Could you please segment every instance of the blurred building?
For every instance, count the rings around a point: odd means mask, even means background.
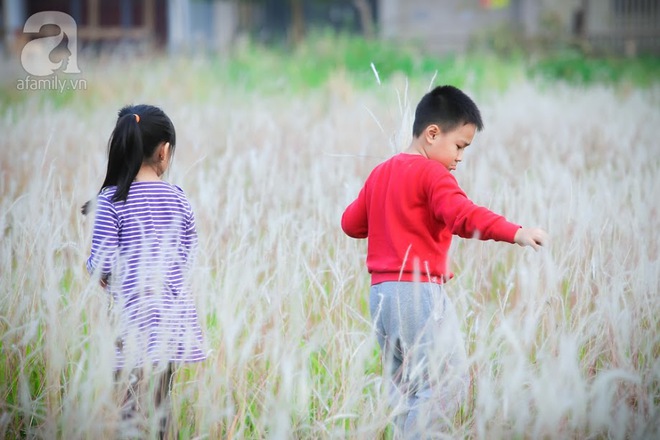
[[[300,34],[291,36],[301,38],[306,29],[313,27],[331,27],[352,32],[361,32],[358,20],[359,11],[366,5],[366,12],[361,15],[372,17],[377,0],[336,0],[330,1],[278,0],[0,0],[0,28],[4,47],[14,53],[20,50],[33,35],[23,32],[23,27],[27,19],[35,13],[45,11],[57,11],[66,13],[74,19],[77,26],[77,39],[80,47],[98,47],[112,48],[118,45],[137,44],[173,51],[221,51],[227,49],[241,33],[248,34],[261,41],[267,42],[289,37],[293,28]]]
[[[77,38],[81,46],[110,46],[127,43],[178,51],[221,51],[230,47],[239,35],[247,34],[260,41],[268,42],[286,39],[299,41],[310,28],[323,27],[399,41],[412,41],[436,53],[465,51],[475,39],[501,38],[521,42],[550,41],[554,39],[577,44],[588,50],[633,55],[640,53],[660,54],[660,0],[0,0],[0,24],[4,47],[15,53],[32,37],[22,32],[26,19],[36,12],[53,10],[64,12],[73,17],[78,29]]]
[[[435,52],[464,51],[476,35],[494,38],[508,32],[510,37],[531,43],[555,39],[580,45],[588,51],[634,55],[638,53],[649,53],[660,54],[660,0],[429,0],[379,0],[379,26],[382,37],[417,41]]]

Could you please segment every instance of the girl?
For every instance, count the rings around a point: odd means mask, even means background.
[[[197,242],[194,214],[182,189],[161,180],[171,161],[175,148],[175,129],[169,117],[159,108],[148,105],[122,107],[109,143],[107,174],[98,196],[90,257],[87,261],[88,272],[99,277],[102,286],[110,292],[113,298],[121,335],[117,341],[115,369],[119,378],[121,370],[131,373],[127,392],[122,409],[122,419],[135,420],[139,407],[154,403],[161,438],[166,433],[169,415],[169,385],[173,371],[173,363],[202,361],[205,357],[202,334],[188,279]],[[82,212],[87,213],[91,205],[87,201]]]

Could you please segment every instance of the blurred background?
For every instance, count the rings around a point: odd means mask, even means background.
[[[90,59],[99,54],[110,52],[124,55],[183,54],[230,55],[247,44],[260,45],[290,53],[306,41],[320,35],[337,35],[372,43],[362,47],[364,57],[376,54],[385,46],[416,53],[412,60],[392,66],[391,53],[381,61],[386,73],[396,69],[408,75],[415,74],[421,56],[437,58],[485,51],[500,57],[526,58],[526,67],[557,77],[590,81],[593,76],[616,80],[625,75],[626,65],[621,59],[645,59],[639,75],[657,75],[660,50],[660,0],[321,0],[1,0],[0,27],[5,64],[18,59],[29,41],[60,33],[56,26],[46,24],[37,31],[25,32],[24,27],[29,16],[44,11],[66,12],[75,21],[77,50]],[[50,53],[50,60],[57,63],[59,54],[56,50]],[[354,48],[354,43],[347,46],[337,45],[335,51]],[[350,60],[331,60],[330,64],[350,64]],[[600,59],[594,68],[584,59]],[[65,35],[59,46],[66,47],[69,35]],[[363,62],[361,68],[368,71],[368,63]]]
[[[4,50],[16,54],[30,37],[23,32],[23,26],[29,16],[41,11],[60,11],[69,14],[78,25],[78,38],[83,46],[112,47],[121,44],[136,44],[158,50],[177,51],[226,51],[243,36],[248,35],[261,42],[290,41],[298,44],[311,28],[326,28],[358,34],[368,38],[378,38],[396,41],[415,41],[434,54],[465,51],[477,40],[489,36],[496,40],[508,37],[522,45],[542,45],[573,44],[588,53],[614,54],[630,56],[660,53],[660,2],[655,0],[351,0],[91,0],[3,0],[0,9]],[[492,41],[495,46],[504,42]]]

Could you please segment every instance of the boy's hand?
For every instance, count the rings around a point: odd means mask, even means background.
[[[518,229],[514,237],[514,242],[521,246],[531,246],[536,251],[542,246],[544,246],[548,239],[548,234],[544,230],[537,228],[523,228]]]

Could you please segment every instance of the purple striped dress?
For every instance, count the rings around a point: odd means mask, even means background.
[[[111,202],[116,186],[106,188],[98,195],[90,258],[86,261],[89,273],[108,279],[108,289],[113,297],[121,332],[117,345],[117,368],[134,368],[147,363],[174,362],[197,362],[206,358],[203,338],[191,289],[189,276],[193,257],[197,247],[197,238],[194,215],[191,206],[181,188],[162,181],[148,182],[133,182],[126,201]]]

